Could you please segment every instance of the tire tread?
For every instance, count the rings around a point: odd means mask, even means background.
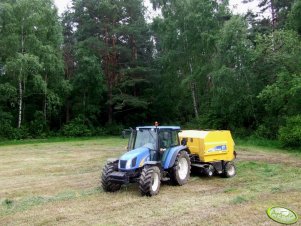
[[[114,192],[118,191],[121,187],[121,185],[120,184],[112,183],[109,179],[110,174],[115,171],[116,167],[114,164],[115,163],[108,163],[104,166],[100,180],[101,181],[101,185],[104,191],[109,192]]]

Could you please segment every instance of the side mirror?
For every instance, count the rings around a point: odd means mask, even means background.
[[[124,139],[126,138],[126,132],[127,131],[123,130],[121,135],[123,140]]]
[[[187,138],[183,138],[181,141],[181,145],[186,146],[187,144]]]

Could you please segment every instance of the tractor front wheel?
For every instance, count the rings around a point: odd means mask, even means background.
[[[114,183],[110,181],[110,174],[116,170],[118,168],[116,163],[108,162],[103,169],[101,177],[101,184],[104,191],[109,192],[114,192],[118,191],[121,187],[121,185],[119,184]]]
[[[142,196],[153,196],[158,194],[159,192],[161,181],[161,174],[160,169],[156,166],[150,166],[148,167],[144,167],[141,174],[139,182],[139,189]]]
[[[181,151],[178,155],[175,161],[174,167],[172,168],[171,177],[171,181],[175,184],[180,186],[186,184],[190,177],[191,167],[191,162],[188,153],[185,151]]]

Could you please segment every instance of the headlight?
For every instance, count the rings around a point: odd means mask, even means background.
[[[131,167],[131,163],[132,161],[131,160],[127,160],[126,167],[126,169],[130,169]]]
[[[131,166],[134,167],[136,166],[137,161],[137,157],[136,157],[132,159]]]
[[[128,160],[127,160],[125,168],[127,169],[131,169],[131,168],[136,166],[137,158],[136,156],[135,158]]]

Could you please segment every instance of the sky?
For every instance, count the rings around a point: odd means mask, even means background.
[[[247,12],[248,10],[249,9],[255,12],[258,12],[259,10],[257,6],[258,4],[258,0],[254,0],[254,1],[250,3],[244,4],[241,3],[242,0],[230,0],[230,7],[235,14],[242,14]],[[71,5],[71,0],[55,0],[55,3],[59,10],[60,15],[65,9],[66,9],[68,4]],[[151,11],[152,7],[149,0],[145,0],[145,4]]]

